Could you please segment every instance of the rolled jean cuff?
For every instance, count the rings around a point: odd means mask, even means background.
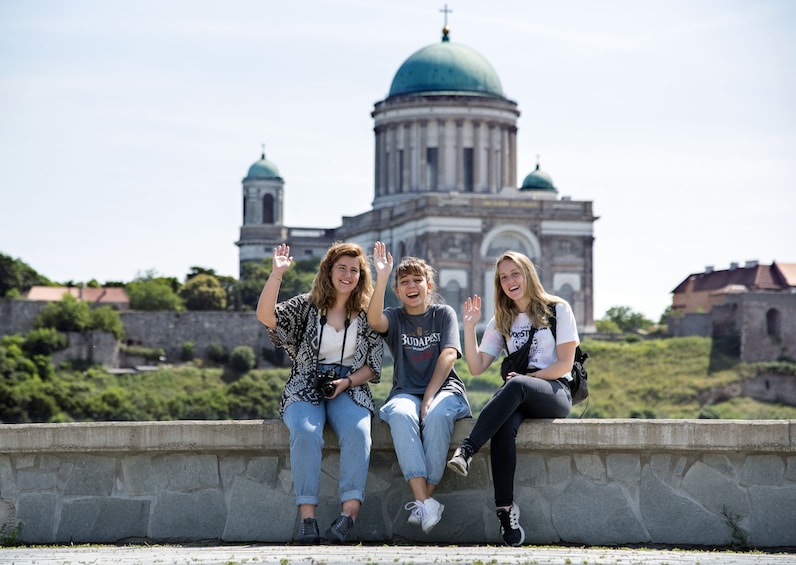
[[[360,501],[360,503],[364,502],[364,495],[363,491],[357,490],[350,490],[344,492],[340,494],[340,501],[341,503],[345,502],[349,500],[356,500]]]
[[[302,496],[296,496],[296,505],[298,506],[304,504],[309,504],[317,506],[318,504],[318,496],[311,496],[306,495]]]

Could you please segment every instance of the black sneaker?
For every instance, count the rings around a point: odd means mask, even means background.
[[[497,516],[501,525],[501,533],[505,544],[511,546],[517,547],[522,545],[525,540],[525,533],[519,522],[520,510],[516,504],[512,504],[510,510],[502,509],[497,509]]]
[[[299,536],[297,540],[299,544],[308,545],[315,545],[320,543],[319,527],[315,518],[305,518],[302,522]]]
[[[447,463],[447,467],[462,476],[467,477],[469,470],[469,464],[473,456],[472,450],[466,445],[462,444],[461,446],[457,447],[451,459]]]
[[[353,528],[354,524],[353,520],[350,516],[340,515],[334,520],[329,528],[326,532],[325,537],[333,543],[345,543]]]

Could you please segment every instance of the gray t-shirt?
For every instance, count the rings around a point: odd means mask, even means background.
[[[442,304],[431,304],[424,314],[410,315],[401,307],[391,307],[384,310],[390,326],[384,337],[394,359],[393,386],[388,398],[400,393],[423,395],[433,375],[435,367],[441,351],[448,346],[457,350],[457,358],[461,358],[461,349],[459,331],[456,314],[450,306]],[[448,390],[460,394],[466,398],[465,385],[452,368],[450,373],[440,390]]]

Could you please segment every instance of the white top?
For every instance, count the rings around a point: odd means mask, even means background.
[[[565,302],[558,302],[556,306],[556,336],[555,341],[549,327],[540,329],[535,332],[529,354],[529,367],[545,368],[553,364],[557,359],[556,345],[574,341],[579,344],[579,339],[574,315],[569,304]],[[514,352],[523,346],[527,340],[532,327],[531,321],[526,313],[521,313],[513,321],[511,328],[511,336],[506,340],[508,345],[508,353]],[[504,338],[500,332],[496,330],[494,316],[487,325],[479,347],[480,351],[496,358],[505,350]],[[568,372],[560,376],[570,379],[572,375]]]
[[[342,365],[348,366],[352,365],[355,352],[358,325],[359,321],[357,317],[353,317],[348,328],[347,333],[343,330],[338,331],[333,327],[327,323],[324,327],[318,354],[318,362],[324,364],[337,364],[341,363],[341,350],[343,346],[343,337],[346,336],[345,349],[342,353]]]

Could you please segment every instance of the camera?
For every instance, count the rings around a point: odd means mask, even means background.
[[[337,380],[338,377],[336,373],[333,369],[329,369],[323,373],[316,375],[316,388],[324,397],[328,398],[334,395],[336,388],[336,386],[333,381]]]

